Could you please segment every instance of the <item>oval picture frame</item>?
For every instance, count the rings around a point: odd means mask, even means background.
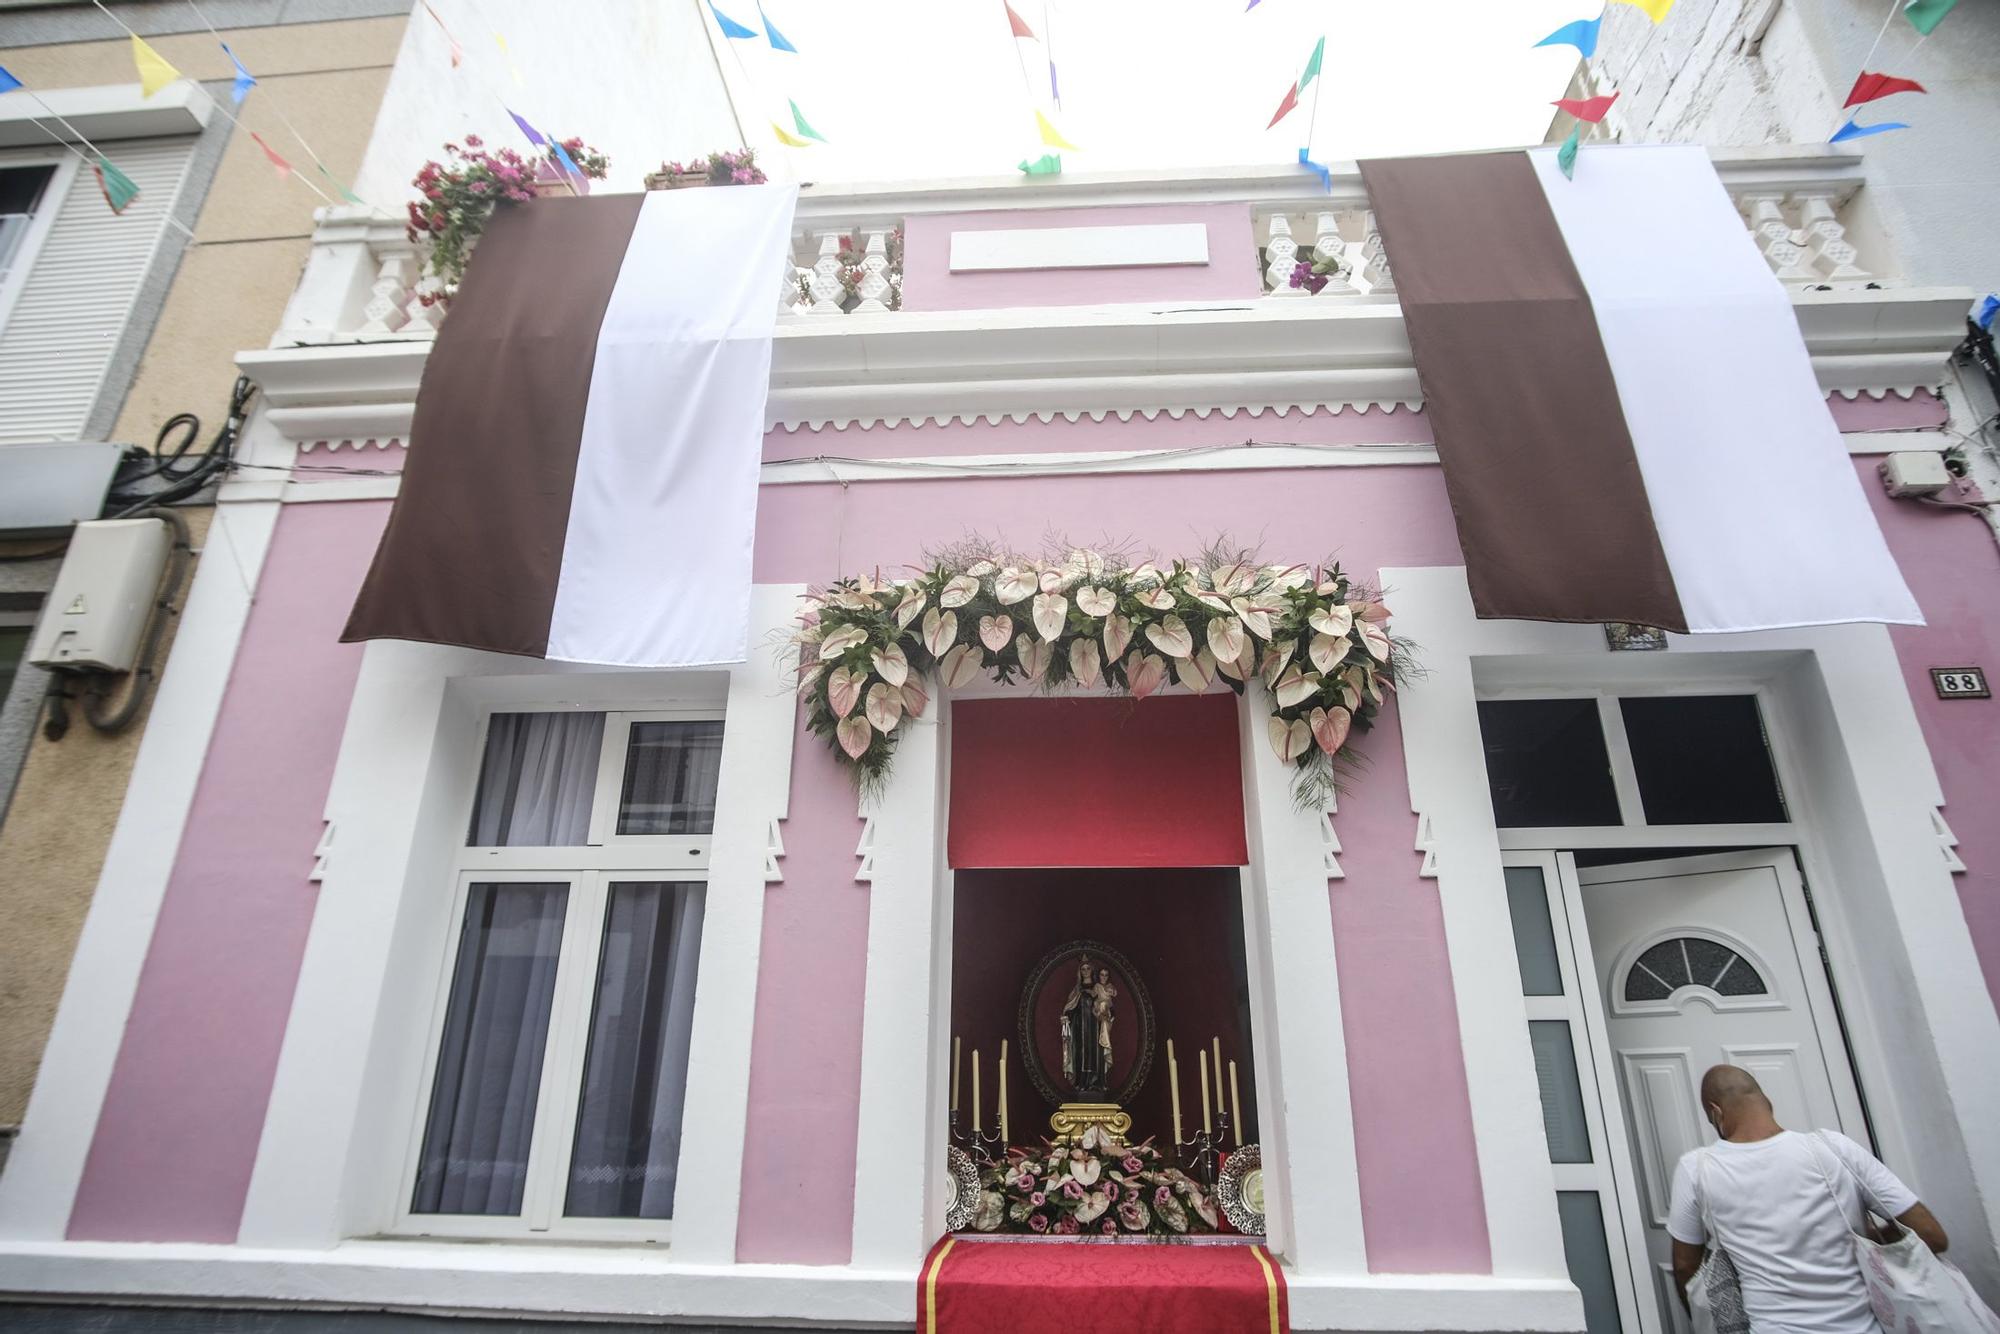
[[[1037,1003],[1047,985],[1066,970],[1073,971],[1077,960],[1085,954],[1103,960],[1119,977],[1124,998],[1139,1022],[1136,1055],[1123,1079],[1103,1096],[1122,1106],[1144,1085],[1152,1067],[1156,1035],[1155,1017],[1149,991],[1140,973],[1125,954],[1096,940],[1072,940],[1045,953],[1029,972],[1022,991],[1018,1015],[1019,1051],[1027,1076],[1037,1092],[1053,1106],[1080,1101],[1079,1095],[1063,1090],[1045,1067],[1041,1037],[1036,1030]]]

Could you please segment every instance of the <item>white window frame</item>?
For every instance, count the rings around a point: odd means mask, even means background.
[[[0,153],[0,171],[52,165],[55,169],[34,214],[14,260],[0,281],[0,332],[4,332],[19,296],[24,287],[58,215],[75,183],[80,170],[79,161],[75,156],[52,145],[48,148],[17,150]]]
[[[477,792],[468,788],[457,814],[459,849],[453,861],[451,929],[439,959],[418,1090],[396,1188],[395,1235],[433,1237],[666,1244],[672,1237],[672,1219],[568,1218],[563,1213],[609,893],[614,884],[637,882],[707,883],[711,836],[608,835],[615,827],[632,724],[663,720],[727,722],[722,708],[687,706],[646,710],[603,710],[605,725],[593,792],[590,842],[568,847],[478,847],[464,845]],[[515,1216],[419,1213],[412,1206],[470,888],[475,883],[536,883],[566,881],[568,890],[521,1215]],[[482,708],[474,745],[482,757],[494,713],[560,711],[510,704]]]

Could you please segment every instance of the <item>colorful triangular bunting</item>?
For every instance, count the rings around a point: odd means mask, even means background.
[[[1009,21],[1013,36],[1019,38],[1036,39],[1036,35],[1020,16],[1003,0],[1003,8]]]
[[[1290,87],[1273,116],[1267,125],[1267,129],[1273,127],[1298,105],[1298,86],[1295,84]]]
[[[1295,86],[1302,92],[1321,72],[1326,37],[1322,36],[1316,45],[1302,75]]]
[[[277,171],[281,179],[289,177],[293,171],[292,165],[274,149],[257,132],[251,131],[250,136]]]
[[[1557,163],[1565,178],[1573,180],[1575,164],[1580,149],[1581,131],[1581,123],[1571,131],[1557,152]]]
[[[1926,89],[1917,81],[1871,72],[1863,72],[1858,77],[1843,108],[1861,105],[1901,92],[1926,93]]]
[[[140,194],[139,186],[107,159],[100,158],[92,167],[107,204],[114,214],[121,214]]]
[[[802,148],[810,146],[810,141],[797,137],[783,129],[774,121],[769,123],[774,134],[780,143],[788,147]]]
[[[1641,10],[1657,25],[1665,21],[1676,0],[1613,0],[1614,3],[1622,3]]]
[[[1551,104],[1583,121],[1594,124],[1600,123],[1619,95],[1615,92],[1608,95],[1600,95],[1585,99],[1557,99]]]
[[[139,76],[143,96],[149,98],[182,77],[181,73],[144,40],[133,34],[131,41],[133,60]]]
[[[1838,143],[1895,130],[1910,128],[1908,124],[1899,122],[1883,122],[1870,125],[1862,125],[1851,118],[1831,136],[1829,143]]]
[[[1048,175],[1059,174],[1061,170],[1061,160],[1059,156],[1045,153],[1042,157],[1032,162],[1024,160],[1018,164],[1018,170],[1029,175]]]
[[[788,103],[794,118],[796,132],[800,137],[823,143],[827,142],[824,136],[815,131],[806,121],[796,102],[788,99]]]
[[[1602,20],[1601,17],[1574,21],[1563,26],[1535,44],[1537,47],[1567,44],[1574,46],[1583,58],[1587,59],[1593,56],[1597,45]]]
[[[726,16],[713,1],[709,0],[709,7],[723,35],[731,39],[755,39],[759,34],[754,30]]]
[[[1929,36],[1955,7],[1959,0],[1909,0],[1904,9],[1904,16],[1921,34]]]
[[[797,48],[776,29],[759,3],[758,7],[760,18],[764,26],[766,38],[772,48],[781,51],[797,53]]]
[[[218,43],[233,65],[235,72],[231,93],[233,103],[240,106],[250,91],[259,82],[250,73],[226,43]]]
[[[1073,144],[1065,140],[1043,113],[1037,110],[1035,116],[1040,137],[1042,143],[1053,148],[1072,151],[1081,151]]]
[[[1298,151],[1298,164],[1312,171],[1321,181],[1323,188],[1331,192],[1331,171],[1327,166],[1311,160],[1309,148],[1302,147]]]
[[[3,67],[0,67],[0,93],[22,88],[24,86],[20,80]]]

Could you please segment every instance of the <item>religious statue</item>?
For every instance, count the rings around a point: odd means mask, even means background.
[[[1113,1057],[1112,1031],[1115,1020],[1114,1003],[1117,993],[1107,968],[1095,967],[1087,955],[1080,959],[1076,981],[1062,1006],[1062,1071],[1078,1095],[1104,1095],[1110,1086]]]

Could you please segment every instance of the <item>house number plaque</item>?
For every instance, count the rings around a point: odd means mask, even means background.
[[[1992,696],[1983,667],[1967,667],[1931,668],[1930,672],[1937,695],[1943,699],[1984,699]]]

